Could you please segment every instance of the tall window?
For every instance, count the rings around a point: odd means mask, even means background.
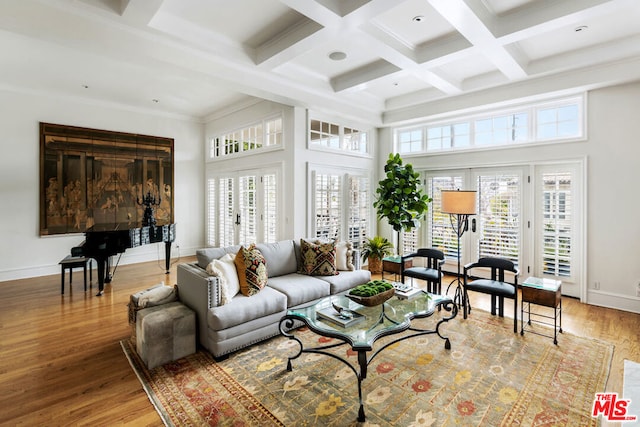
[[[509,259],[517,265],[519,264],[521,227],[521,178],[519,174],[503,173],[482,173],[477,177],[479,234],[477,250],[477,257],[501,257]]]
[[[275,242],[279,239],[280,216],[278,206],[278,171],[273,169],[261,169],[263,170],[246,171],[209,178],[207,188],[207,222],[208,226],[207,235],[207,243],[211,246],[229,246],[237,244],[248,244],[258,242]]]
[[[361,247],[365,239],[370,236],[371,230],[370,218],[372,209],[370,200],[369,177],[365,175],[347,174],[335,172],[312,171],[313,197],[313,231],[316,237],[323,239],[330,239],[349,240],[355,248]]]
[[[463,177],[460,175],[449,175],[444,174],[427,177],[427,191],[432,200],[428,215],[430,246],[438,249],[444,252],[447,258],[457,259],[458,253],[458,246],[457,237],[451,224],[450,215],[441,212],[441,204],[442,198],[440,193],[444,190],[454,190],[464,188],[463,183]],[[461,256],[463,252],[464,239],[461,243]]]
[[[316,237],[327,239],[335,239],[340,237],[340,229],[342,221],[342,190],[341,186],[342,182],[340,175],[330,174],[315,174],[315,233]]]
[[[543,274],[566,278],[571,276],[572,240],[573,222],[572,185],[572,172],[542,172],[540,183],[542,200],[540,200],[542,208],[542,243],[539,248],[539,256],[542,260],[541,267]]]
[[[369,186],[369,181],[368,177],[358,176],[348,176],[349,186],[349,200],[348,211],[349,209],[347,239],[353,244],[354,248],[361,248],[369,232],[369,217],[371,206]]]

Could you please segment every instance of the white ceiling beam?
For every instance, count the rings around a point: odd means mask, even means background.
[[[353,70],[335,77],[331,79],[331,84],[335,92],[340,92],[349,89],[353,89],[359,86],[402,70],[401,68],[388,62],[383,60],[380,60],[375,62]]]
[[[148,25],[164,3],[164,0],[121,0],[122,17],[130,23],[134,23],[140,25]]]
[[[488,59],[506,76],[510,79],[517,80],[527,77],[527,74],[524,68],[505,48],[502,43],[497,40],[488,27],[464,0],[428,0],[431,5],[439,13],[461,34],[475,46],[481,49]]]
[[[627,7],[631,5],[637,6],[637,0],[591,0],[569,1],[546,1],[534,2],[515,11],[496,18],[494,35],[504,44],[512,43],[574,24],[578,24],[618,10],[622,7]]]

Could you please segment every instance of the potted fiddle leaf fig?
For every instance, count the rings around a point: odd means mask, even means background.
[[[385,176],[379,183],[376,193],[376,199],[373,205],[376,210],[379,219],[385,218],[397,234],[399,244],[401,231],[409,231],[420,226],[420,221],[425,217],[428,210],[428,205],[432,200],[428,195],[423,193],[420,180],[420,174],[414,171],[411,164],[404,164],[399,154],[391,153],[384,168]]]
[[[371,273],[378,274],[382,273],[382,259],[387,256],[391,255],[393,252],[393,245],[388,239],[380,236],[374,236],[374,237],[366,239],[362,247],[361,256],[363,260],[368,260],[368,268]]]

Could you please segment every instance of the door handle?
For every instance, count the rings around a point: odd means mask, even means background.
[[[472,232],[476,232],[476,218],[472,218]]]
[[[236,220],[235,224],[238,225],[240,225],[240,214],[237,214],[236,216]]]

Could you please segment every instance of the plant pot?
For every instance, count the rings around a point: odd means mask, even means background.
[[[369,271],[373,274],[381,274],[382,272],[382,261],[380,258],[372,256],[368,258],[368,267]]]

